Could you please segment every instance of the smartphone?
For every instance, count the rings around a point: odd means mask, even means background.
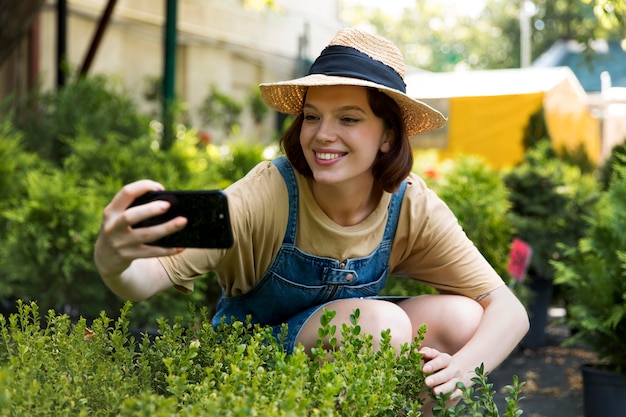
[[[181,230],[146,244],[157,246],[168,247],[201,248],[230,248],[233,244],[232,228],[229,215],[227,195],[221,190],[203,190],[201,191],[159,191],[149,192],[137,198],[131,203],[131,207],[158,200],[168,201],[171,205],[167,212],[136,223],[131,227],[136,228],[153,226],[166,222],[176,217],[181,216],[187,218],[188,224]]]

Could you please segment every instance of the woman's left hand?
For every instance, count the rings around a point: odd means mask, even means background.
[[[451,355],[441,352],[436,349],[423,346],[420,350],[424,360],[423,371],[427,376],[425,380],[426,385],[432,389],[434,395],[443,394],[453,392],[452,398],[458,397],[461,393],[456,386],[458,382],[464,382],[462,378],[462,371]]]

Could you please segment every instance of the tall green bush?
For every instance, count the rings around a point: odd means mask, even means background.
[[[12,122],[23,133],[27,149],[37,153],[43,158],[60,165],[65,157],[72,151],[66,140],[75,136],[81,129],[89,134],[94,140],[99,141],[109,134],[114,133],[120,134],[127,142],[131,142],[145,131],[149,119],[138,111],[137,107],[118,81],[110,77],[98,75],[91,77],[81,78],[74,82],[68,84],[58,91],[33,91],[27,101],[7,114],[12,115]]]
[[[556,282],[564,286],[570,301],[568,323],[575,331],[567,343],[578,344],[592,348],[611,370],[626,375],[626,290],[626,194],[626,166],[623,162],[615,165],[613,177],[606,192],[602,196],[592,215],[585,218],[589,227],[583,237],[572,245],[564,246],[564,258],[554,263],[556,270]]]
[[[481,158],[474,156],[464,156],[457,159],[451,169],[445,173],[443,179],[434,186],[435,191],[448,205],[455,214],[467,235],[501,276],[506,277],[508,258],[514,228],[508,215],[511,205],[509,198],[509,191],[506,186],[501,173],[493,169]]]
[[[614,172],[621,166],[626,166],[626,137],[624,142],[613,147],[609,156],[603,163],[598,171],[599,180],[603,190],[606,190],[609,186],[611,181],[614,177]]]
[[[595,179],[591,175],[581,173],[580,169],[562,162],[556,155],[549,141],[543,140],[525,152],[523,161],[505,174],[505,183],[510,192],[512,206],[511,217],[517,236],[531,245],[534,250],[529,269],[529,275],[536,279],[552,280],[553,276],[552,261],[560,259],[562,254],[559,243],[572,244],[583,235],[586,227],[585,216],[589,214],[599,194]]]
[[[97,193],[98,188],[81,185],[81,179],[52,167],[49,171],[36,170],[26,173],[24,185],[26,194],[20,203],[3,211],[9,224],[3,238],[2,263],[3,281],[7,283],[15,296],[38,301],[43,306],[71,313],[80,306],[80,314],[95,316],[103,306],[110,306],[113,297],[98,277],[92,262],[93,247],[100,223],[99,209],[106,203],[105,197]]]

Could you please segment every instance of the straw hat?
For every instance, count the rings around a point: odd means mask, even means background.
[[[269,106],[282,113],[297,115],[302,112],[303,99],[308,87],[315,86],[350,85],[376,88],[391,97],[402,110],[407,135],[412,136],[438,129],[445,125],[446,119],[440,112],[425,104],[406,95],[406,86],[404,82],[405,66],[401,52],[393,43],[383,37],[353,28],[348,28],[340,30],[312,65],[307,76],[287,81],[260,84],[261,97]]]

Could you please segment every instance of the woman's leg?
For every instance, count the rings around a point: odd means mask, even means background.
[[[373,343],[375,348],[379,345],[381,338],[381,332],[391,329],[391,344],[399,350],[402,344],[412,341],[415,336],[411,320],[400,306],[392,302],[375,299],[350,298],[334,301],[326,305],[325,309],[337,312],[331,323],[341,329],[343,323],[350,325],[350,315],[358,308],[360,312],[359,323],[362,333],[373,335]],[[316,345],[319,338],[318,331],[320,327],[320,320],[324,309],[320,308],[304,324],[296,340],[296,344],[301,343],[308,353]],[[341,343],[341,335],[338,330],[337,339]]]
[[[452,355],[462,348],[472,337],[477,329],[484,311],[479,303],[467,297],[455,295],[426,295],[400,301],[399,305],[407,314],[415,331],[423,324],[427,324],[427,331],[421,345],[433,348]],[[427,395],[422,408],[423,417],[433,417],[432,408],[437,404]],[[448,402],[448,407],[453,405],[458,401],[452,400]]]
[[[427,331],[422,346],[427,346],[452,355],[462,348],[471,338],[476,331],[481,320],[484,311],[481,305],[473,299],[457,295],[425,295],[403,300],[397,304],[402,308],[410,319],[415,333],[422,324],[427,324]]]

